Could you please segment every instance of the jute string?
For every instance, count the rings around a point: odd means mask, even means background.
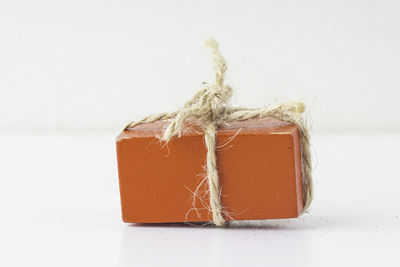
[[[216,75],[214,84],[206,84],[205,88],[196,93],[194,97],[185,103],[185,105],[179,110],[174,112],[149,115],[141,120],[129,123],[125,128],[125,130],[133,128],[138,125],[152,122],[160,120],[167,120],[167,126],[163,133],[161,140],[167,143],[175,136],[180,137],[185,123],[193,123],[200,126],[204,131],[204,135],[207,151],[206,164],[210,206],[213,223],[218,226],[225,225],[225,220],[223,214],[223,208],[221,204],[218,173],[217,167],[216,144],[216,140],[215,136],[218,124],[223,122],[240,121],[255,119],[273,118],[288,122],[297,125],[300,136],[302,171],[303,199],[303,211],[307,210],[312,200],[312,195],[311,158],[309,148],[309,133],[303,115],[305,108],[304,104],[300,102],[294,102],[280,103],[268,106],[264,108],[246,108],[229,106],[228,103],[232,95],[232,88],[224,83],[225,75],[227,68],[225,60],[219,50],[217,42],[213,39],[206,41],[206,46],[210,48],[213,58]]]

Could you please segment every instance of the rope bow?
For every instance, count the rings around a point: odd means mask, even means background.
[[[209,191],[210,205],[213,222],[216,226],[221,226],[225,224],[225,220],[222,214],[223,210],[220,199],[218,173],[216,159],[216,145],[215,134],[217,129],[217,125],[222,122],[239,121],[254,119],[274,118],[294,124],[298,127],[300,135],[302,166],[303,202],[303,211],[307,210],[311,202],[312,198],[311,159],[309,148],[309,137],[308,130],[302,116],[305,110],[304,104],[300,102],[295,102],[281,103],[258,109],[254,109],[237,107],[231,107],[228,103],[232,95],[232,88],[224,83],[225,75],[227,68],[225,60],[219,51],[218,44],[213,38],[206,42],[206,46],[210,48],[213,58],[216,75],[214,84],[208,85],[203,89],[196,93],[194,97],[185,103],[185,104],[180,110],[173,112],[150,115],[138,121],[129,123],[125,128],[125,130],[133,128],[137,125],[162,120],[168,120],[167,126],[161,139],[167,143],[175,136],[180,137],[185,123],[193,123],[201,126],[204,130],[204,136],[207,149],[207,178]]]

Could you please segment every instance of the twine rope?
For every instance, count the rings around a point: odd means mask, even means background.
[[[225,223],[223,207],[221,203],[217,165],[216,146],[216,140],[215,136],[217,129],[217,125],[222,122],[239,121],[254,119],[274,118],[294,124],[298,127],[300,138],[302,170],[303,200],[303,212],[307,210],[312,200],[312,182],[311,171],[312,171],[308,128],[303,117],[305,107],[303,103],[299,102],[295,102],[279,103],[262,108],[246,108],[229,106],[228,103],[232,95],[232,88],[224,83],[225,75],[227,69],[226,62],[219,50],[218,43],[213,39],[206,41],[206,45],[210,50],[213,58],[215,73],[215,82],[212,84],[208,84],[202,89],[179,110],[174,112],[155,114],[147,116],[141,120],[129,123],[124,130],[131,129],[138,125],[153,122],[160,120],[167,120],[167,125],[161,140],[167,143],[175,136],[180,137],[185,123],[193,123],[199,125],[204,131],[204,137],[207,150],[206,166],[210,205],[213,223],[217,226],[223,226]]]

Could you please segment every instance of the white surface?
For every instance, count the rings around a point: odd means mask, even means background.
[[[203,46],[204,40],[212,36],[220,42],[222,50],[228,61],[230,82],[235,89],[234,103],[245,106],[260,106],[278,99],[286,100],[301,99],[310,104],[316,131],[369,130],[400,131],[398,100],[400,96],[398,72],[400,68],[400,1],[392,0],[353,1],[346,0],[264,1],[208,0],[197,1],[185,0],[143,0],[127,1],[69,0],[65,1],[29,0],[1,0],[0,8],[0,130],[88,130],[109,129],[116,131],[125,123],[151,113],[174,110],[197,91],[201,82],[212,80],[211,63]]]
[[[254,225],[242,224],[227,229],[199,228],[177,224],[169,225],[130,225],[121,223],[114,142],[114,134],[60,135],[1,135],[0,137],[0,207],[0,266],[258,266],[399,266],[400,221],[399,168],[400,135],[361,136],[357,135],[319,135],[312,140],[319,160],[315,172],[315,199],[310,213],[299,219],[259,222]]]

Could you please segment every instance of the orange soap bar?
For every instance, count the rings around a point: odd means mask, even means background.
[[[213,221],[209,206],[205,165],[206,161],[206,147],[201,129],[195,126],[187,127],[180,138],[176,137],[166,144],[158,139],[165,126],[165,122],[160,121],[137,126],[132,129],[123,131],[117,138],[117,156],[123,221],[131,223],[199,222]],[[217,138],[217,161],[221,194],[221,202],[225,210],[224,219],[229,220],[251,220],[289,218],[298,217],[303,208],[302,189],[301,156],[299,134],[297,126],[278,120],[268,119],[225,123],[218,125]]]

